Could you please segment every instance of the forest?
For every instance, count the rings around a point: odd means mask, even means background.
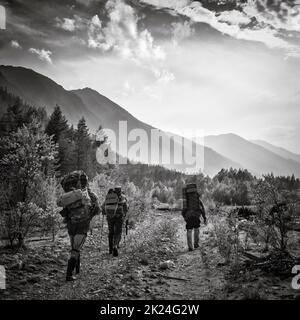
[[[27,249],[27,239],[49,236],[52,242],[59,241],[60,234],[64,228],[57,204],[57,197],[63,193],[60,183],[62,176],[74,170],[84,170],[89,178],[89,185],[98,197],[99,202],[103,202],[108,189],[116,185],[121,185],[128,198],[130,210],[130,228],[140,236],[140,247],[128,247],[130,252],[151,252],[150,246],[167,238],[172,242],[176,235],[176,227],[173,220],[176,213],[182,207],[182,188],[188,182],[196,183],[207,211],[211,226],[207,233],[210,237],[209,244],[218,249],[218,255],[224,259],[224,264],[234,270],[239,265],[247,266],[253,269],[255,264],[261,263],[264,270],[273,267],[275,259],[279,274],[290,275],[290,270],[296,260],[289,250],[300,247],[298,233],[291,235],[291,230],[299,232],[299,200],[300,180],[294,176],[274,176],[271,172],[258,178],[245,169],[222,169],[214,178],[200,173],[196,175],[188,175],[161,167],[138,163],[129,163],[125,165],[102,165],[96,162],[96,149],[98,145],[95,133],[91,133],[84,118],[80,119],[76,127],[69,124],[60,107],[56,106],[52,114],[48,117],[44,109],[29,105],[2,88],[0,97],[9,107],[0,117],[0,173],[2,178],[0,185],[0,210],[1,244],[7,246],[9,254],[15,254]],[[168,204],[169,212],[164,214],[171,219],[158,226],[156,222],[151,223],[151,214],[154,204]],[[264,252],[268,252],[267,256],[259,257],[248,252],[251,248],[257,251],[257,245]],[[142,253],[137,260],[148,266],[150,258]],[[142,226],[152,233],[149,238],[152,242],[145,242]],[[244,295],[251,298],[258,293],[254,291]],[[246,263],[242,258],[248,253],[248,259]],[[94,226],[99,228],[99,217]],[[154,216],[158,214],[158,221],[162,217],[157,211]],[[284,266],[279,263],[282,259]]]

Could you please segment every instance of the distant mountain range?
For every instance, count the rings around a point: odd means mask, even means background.
[[[0,87],[5,87],[10,92],[31,104],[37,106],[45,107],[48,114],[51,114],[56,104],[60,106],[70,123],[76,125],[79,119],[84,116],[91,131],[93,134],[100,126],[114,130],[118,137],[119,131],[119,121],[123,120],[127,122],[128,132],[134,129],[144,129],[150,138],[152,126],[137,119],[123,108],[91,88],[68,91],[52,80],[32,70],[21,67],[4,66],[0,66]],[[227,135],[209,136],[205,137],[204,158],[204,172],[209,175],[213,175],[223,168],[246,168],[253,173],[258,175],[272,172],[277,175],[295,174],[295,176],[300,177],[300,155],[292,153],[287,150],[277,147],[263,141],[249,141],[233,134],[225,134]],[[165,166],[169,168],[183,171],[188,167],[184,165],[170,164]],[[161,155],[162,150],[168,147],[163,138],[158,151]],[[0,106],[0,114],[3,113],[7,106],[2,103]],[[176,141],[171,146],[171,152],[176,152]],[[167,137],[168,133],[160,131],[162,138]],[[150,155],[151,145],[147,145]],[[134,142],[128,144],[129,149],[134,143]]]
[[[300,175],[300,161],[294,160],[289,156],[290,152],[284,149],[278,148],[266,142],[254,143],[234,134],[221,134],[223,135],[211,136],[206,136],[204,140],[205,145],[211,147],[217,152],[229,158],[238,163],[242,164],[244,168],[246,168],[255,174],[259,175],[263,173],[270,173],[272,172],[276,175],[289,175],[294,174],[299,177]],[[297,155],[294,155],[295,160]]]

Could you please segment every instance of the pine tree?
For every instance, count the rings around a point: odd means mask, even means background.
[[[75,151],[74,149],[75,161],[76,169],[78,170],[82,170],[90,177],[94,175],[94,170],[91,157],[92,157],[92,144],[88,128],[84,117],[82,117],[79,121],[78,123],[76,132],[75,137]]]
[[[62,113],[60,106],[56,105],[56,106],[51,116],[45,131],[49,136],[53,136],[53,140],[56,144],[57,143],[61,135],[69,130],[68,122],[64,115]]]

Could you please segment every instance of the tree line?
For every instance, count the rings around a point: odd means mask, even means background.
[[[97,142],[88,127],[84,117],[79,120],[76,127],[69,124],[59,105],[55,106],[54,110],[49,117],[44,108],[32,106],[19,98],[9,93],[6,89],[0,88],[0,103],[8,107],[0,115],[0,173],[2,178],[0,185],[0,204],[1,208],[0,223],[5,236],[12,244],[17,242],[19,246],[24,245],[24,241],[27,236],[37,231],[50,232],[54,237],[61,223],[56,202],[56,198],[62,191],[59,183],[62,176],[74,170],[85,170],[91,182],[91,186],[102,201],[108,188],[116,184],[122,185],[132,204],[132,210],[137,218],[154,201],[166,203],[179,208],[182,195],[182,188],[186,182],[191,181],[196,182],[205,203],[210,206],[215,203],[225,205],[250,205],[253,200],[253,195],[257,184],[263,180],[273,182],[280,189],[296,195],[300,185],[300,181],[293,176],[289,177],[275,177],[271,174],[259,179],[246,170],[238,169],[223,169],[214,177],[210,177],[201,173],[197,175],[191,176],[159,166],[143,164],[111,165],[102,165],[96,162],[96,154]]]

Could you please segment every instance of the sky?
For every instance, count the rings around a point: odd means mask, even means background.
[[[24,66],[46,75],[69,90],[87,87],[93,88],[119,104],[139,119],[160,129],[182,133],[187,129],[199,130],[206,134],[235,133],[247,139],[262,139],[300,154],[300,1],[240,0],[204,0],[200,1],[182,0],[70,0],[60,1],[30,0],[0,0],[0,60],[0,64]],[[4,22],[3,7],[6,17]]]

